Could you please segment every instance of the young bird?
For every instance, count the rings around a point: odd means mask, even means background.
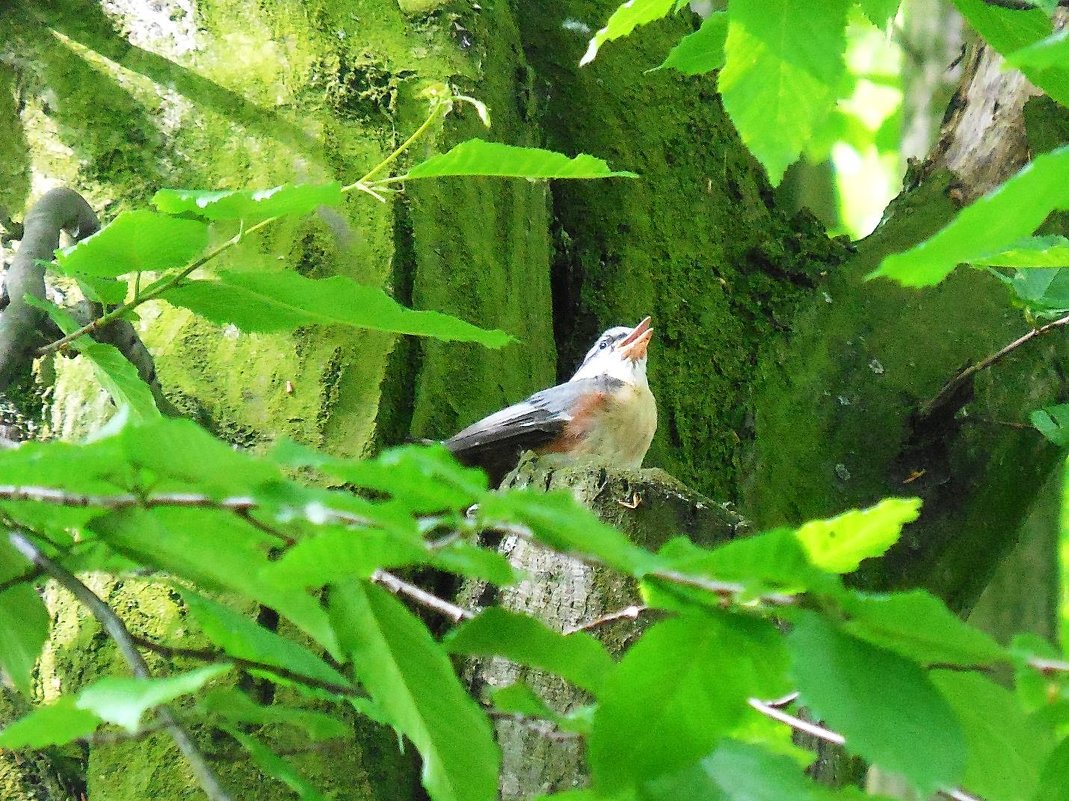
[[[513,468],[524,450],[555,455],[565,461],[586,459],[626,468],[639,468],[655,433],[657,417],[655,401],[647,383],[646,370],[647,349],[653,334],[649,316],[633,328],[614,327],[601,334],[570,381],[534,394],[525,400],[486,417],[461,431],[444,443],[462,464],[483,467],[495,485]]]

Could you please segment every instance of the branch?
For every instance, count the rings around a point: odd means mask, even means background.
[[[944,404],[969,380],[977,373],[992,366],[1017,349],[1033,339],[1069,324],[1069,315],[1032,330],[1005,346],[997,352],[970,366],[959,373],[943,386],[936,396],[921,407],[920,414],[921,419],[929,417]],[[1063,1],[1069,4],[1069,0]]]
[[[453,604],[433,594],[403,580],[391,573],[381,570],[376,570],[370,578],[374,582],[383,586],[394,594],[405,596],[425,607],[448,617],[455,622],[474,618],[476,613]]]
[[[982,0],[985,4],[1010,10],[1025,11],[1038,9],[1036,5],[1026,0]],[[1069,0],[1058,0],[1057,6],[1061,7],[1069,7]]]
[[[642,615],[650,611],[650,607],[643,605],[632,605],[607,614],[583,624],[568,628],[562,633],[569,635],[584,631],[590,631],[623,619],[635,621]]]
[[[289,680],[347,697],[368,697],[353,687],[316,679],[272,664],[235,656],[207,648],[192,648],[162,644],[136,635],[131,635],[131,639],[137,646],[170,658],[186,658],[209,663],[224,661],[230,662],[243,669],[268,671]]]
[[[9,543],[36,567],[46,573],[74,595],[93,615],[116,644],[120,653],[136,677],[146,679],[151,678],[151,672],[135,645],[132,636],[121,619],[108,605],[74,575],[50,559],[26,536],[12,530],[8,535]],[[157,716],[189,763],[201,787],[211,801],[231,801],[205,758],[198,749],[189,733],[179,721],[168,706],[160,705],[157,709]]]

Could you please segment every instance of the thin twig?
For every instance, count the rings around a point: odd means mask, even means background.
[[[208,663],[227,661],[245,670],[259,670],[271,672],[283,678],[328,691],[345,697],[368,697],[352,686],[339,684],[310,677],[273,664],[234,656],[208,648],[193,648],[163,644],[135,635],[130,636],[137,646],[170,658],[186,658]]]
[[[989,356],[963,370],[946,383],[935,396],[921,407],[920,414],[921,419],[928,417],[951,397],[969,380],[977,373],[992,366],[1017,349],[1031,340],[1069,324],[1069,315],[1033,329]]]
[[[1033,3],[1023,0],[982,0],[985,4],[1009,10],[1024,11],[1037,10],[1037,6]],[[1069,7],[1069,0],[1058,0],[1057,5],[1061,7]]]
[[[37,567],[41,569],[74,595],[76,599],[88,609],[116,644],[117,648],[135,676],[144,679],[151,679],[151,673],[124,623],[108,605],[74,575],[47,557],[28,536],[12,530],[7,536],[13,547]],[[211,801],[229,801],[229,797],[204,756],[198,749],[189,733],[179,721],[169,707],[161,705],[157,707],[157,716],[189,763],[201,787]]]
[[[1069,673],[1069,662],[1053,659],[1049,659],[1034,657],[1028,660],[1028,664],[1035,669],[1045,674],[1056,673]]]
[[[44,575],[44,571],[37,567],[33,567],[23,573],[10,578],[0,583],[0,594],[17,585],[26,582],[31,582]]]
[[[590,631],[620,620],[637,620],[642,615],[648,612],[650,608],[644,605],[632,605],[609,613],[583,624],[565,629],[564,634],[569,635],[585,631]]]
[[[425,607],[448,617],[455,622],[474,618],[476,613],[451,603],[417,586],[403,580],[391,573],[381,570],[376,570],[371,577],[371,581],[380,584],[393,593],[407,597]]]

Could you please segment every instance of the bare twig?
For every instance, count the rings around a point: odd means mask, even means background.
[[[622,619],[637,620],[642,615],[650,611],[649,607],[642,605],[632,605],[609,613],[588,622],[565,630],[563,634],[568,635],[580,632],[593,630]]]
[[[1000,361],[1008,355],[1031,340],[1069,324],[1069,315],[1033,329],[989,356],[963,370],[946,383],[935,396],[921,407],[920,414],[921,419],[928,417],[945,403],[968,381],[979,372],[992,366]]]
[[[46,573],[74,595],[93,615],[116,644],[120,653],[137,678],[151,679],[151,672],[136,646],[124,623],[108,605],[74,575],[47,557],[31,539],[15,530],[8,533],[9,543],[34,565]],[[157,716],[189,763],[201,787],[211,801],[229,801],[229,797],[202,753],[198,749],[189,733],[176,717],[169,707],[162,705],[157,708]]]
[[[475,613],[451,603],[413,584],[406,582],[393,574],[382,570],[376,570],[371,577],[372,581],[381,585],[393,593],[407,597],[425,607],[441,614],[457,622],[475,617]]]
[[[317,679],[268,663],[233,656],[208,648],[193,648],[163,644],[135,635],[130,636],[137,646],[170,658],[186,658],[209,663],[227,661],[245,670],[261,670],[273,673],[283,678],[321,689],[347,697],[367,697],[351,685],[344,685]]]
[[[1069,662],[1053,659],[1049,659],[1034,657],[1028,660],[1028,664],[1035,669],[1045,674],[1062,673],[1069,673]]]
[[[1016,10],[1021,11],[1036,10],[1037,6],[1033,3],[1023,0],[982,0],[985,4],[1002,8],[1009,10]],[[1058,0],[1057,5],[1061,7],[1069,7],[1069,0]]]

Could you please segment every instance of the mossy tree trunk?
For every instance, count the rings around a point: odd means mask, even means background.
[[[1034,433],[939,418],[934,429],[914,431],[912,411],[960,366],[1018,334],[1021,324],[993,282],[966,275],[922,296],[859,280],[886,249],[906,247],[937,228],[956,207],[946,192],[955,179],[941,170],[896,203],[894,216],[852,256],[807,214],[787,215],[727,120],[711,80],[640,71],[655,65],[690,23],[680,18],[651,26],[578,70],[587,35],[609,16],[613,0],[458,4],[406,12],[393,0],[289,0],[253,5],[235,0],[167,0],[157,3],[57,0],[0,9],[0,203],[17,210],[56,182],[84,192],[105,218],[145,202],[158,186],[239,187],[359,176],[418,124],[425,109],[417,94],[430,81],[449,81],[490,105],[497,140],[595,154],[642,175],[641,180],[545,185],[497,181],[459,181],[423,186],[389,206],[354,196],[340,212],[282,224],[228,255],[229,266],[345,275],[389,288],[403,301],[508,330],[522,342],[505,351],[322,330],[272,337],[222,331],[162,305],[145,311],[142,328],[168,395],[177,406],[232,442],[254,448],[283,434],[339,454],[361,454],[412,436],[441,436],[568,373],[596,330],[652,314],[658,334],[650,372],[662,421],[649,460],[717,501],[743,501],[746,514],[761,522],[795,521],[895,494],[924,493],[931,511],[921,560],[906,552],[872,583],[927,582],[965,608],[1006,550],[994,531],[1015,531],[1056,456]],[[310,755],[297,766],[341,800],[418,796],[413,764],[397,754],[389,734],[363,728],[357,745],[344,755]],[[162,743],[149,748],[92,749],[87,777],[93,801],[194,796],[181,763]],[[118,666],[93,624],[57,594],[57,635],[42,666],[41,697],[46,700]],[[977,383],[983,418],[1016,420],[1060,388],[1049,343]],[[76,438],[98,427],[112,409],[86,373],[59,363],[47,417],[53,434]],[[172,599],[131,582],[119,585],[100,580],[95,586],[149,636],[176,637],[182,620]],[[287,797],[219,749],[230,765],[225,778],[247,798]],[[438,131],[427,147],[438,150],[477,132],[475,116],[467,111]]]

